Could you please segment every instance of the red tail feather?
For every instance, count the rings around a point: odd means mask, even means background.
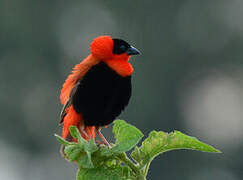
[[[70,106],[67,110],[67,114],[64,119],[64,125],[62,135],[62,136],[65,140],[69,135],[70,134],[69,129],[71,125],[78,127],[79,131],[81,127],[84,126],[81,114],[76,113],[73,107],[74,106]],[[81,134],[84,139],[89,140],[89,138],[90,137],[95,138],[95,128],[92,126],[84,127],[84,130],[88,136],[90,136],[88,137],[80,131]],[[75,141],[74,139],[73,141]]]

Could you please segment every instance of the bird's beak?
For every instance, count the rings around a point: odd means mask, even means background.
[[[126,53],[129,55],[136,55],[140,54],[140,51],[132,46],[128,49],[127,49]]]

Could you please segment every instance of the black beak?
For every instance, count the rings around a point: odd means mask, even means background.
[[[140,54],[139,50],[135,48],[132,46],[131,47],[127,49],[126,53],[129,55],[136,55]]]

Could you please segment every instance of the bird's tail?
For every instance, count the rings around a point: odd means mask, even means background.
[[[79,130],[81,134],[84,139],[88,140],[92,137],[93,138],[95,138],[95,128],[92,126],[87,126],[85,127],[81,114],[76,113],[72,105],[67,109],[67,113],[66,116],[64,118],[64,123],[62,135],[63,138],[69,141],[76,141],[76,139],[71,138],[70,131],[69,133],[70,126],[76,126]],[[87,136],[88,134],[88,138]]]

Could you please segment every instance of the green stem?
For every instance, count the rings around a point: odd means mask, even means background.
[[[139,174],[140,174],[140,173],[139,169],[135,166],[133,162],[131,162],[131,160],[127,157],[128,156],[124,153],[121,154],[117,157],[121,160],[131,168],[134,172],[134,173]]]
[[[150,161],[146,164],[144,172],[144,176],[146,177],[151,163],[151,161]]]
[[[123,153],[121,154],[117,157],[121,160],[131,168],[137,176],[138,178],[138,180],[146,180],[146,178],[143,174],[133,162],[127,157],[126,153]]]
[[[138,180],[146,180],[146,177],[142,174],[141,173],[138,177]]]

